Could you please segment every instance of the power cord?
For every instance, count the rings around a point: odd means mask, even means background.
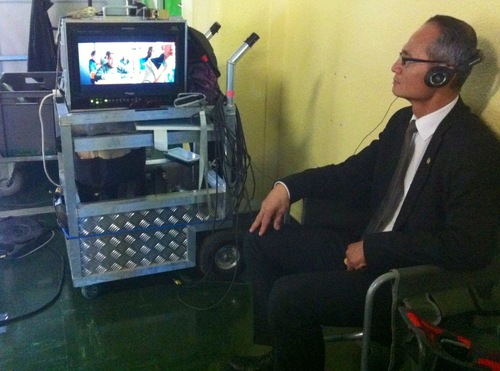
[[[42,98],[41,102],[40,103],[38,112],[39,116],[41,136],[41,142],[42,162],[44,171],[47,178],[54,186],[59,187],[61,186],[51,178],[48,172],[47,167],[45,153],[45,142],[44,123],[42,115],[42,111],[45,100],[54,97],[56,93],[51,93]]]
[[[64,285],[65,269],[65,264],[64,257],[56,250],[52,246],[48,246],[59,259],[60,263],[60,271],[58,288],[54,296],[47,302],[38,308],[30,312],[19,315],[12,317],[8,317],[8,315],[4,313],[4,318],[0,320],[0,328],[8,324],[29,318],[43,311],[49,307],[56,302],[60,295],[62,291]],[[54,237],[54,231],[51,230],[52,234],[48,241],[45,242],[36,248],[31,252],[12,259],[21,259],[31,254],[32,252],[37,251],[42,247],[47,245]]]
[[[216,158],[220,161],[218,170],[225,174],[224,178],[226,182],[226,188],[233,202],[231,206],[231,211],[237,211],[244,195],[248,172],[250,170],[254,180],[250,154],[248,153],[244,136],[240,115],[236,105],[235,107],[236,113],[236,127],[233,129],[228,127],[225,111],[226,96],[221,96],[216,103],[213,110],[214,131],[219,144],[216,148]],[[228,152],[224,150],[223,145],[232,150]],[[255,185],[253,185],[252,195],[249,197],[253,198],[254,194]]]
[[[233,273],[233,277],[230,282],[228,287],[224,293],[214,304],[204,307],[195,306],[185,301],[181,296],[181,295],[178,291],[177,298],[182,304],[191,309],[198,311],[207,311],[215,308],[219,306],[227,297],[234,286],[236,282],[237,270],[235,269]],[[195,288],[199,286],[206,281],[207,275],[206,275],[200,280],[195,284],[185,287],[191,289]]]
[[[238,284],[236,280],[238,276],[238,267],[237,265],[233,272],[229,285],[224,293],[215,303],[208,306],[203,307],[197,306],[190,304],[185,300],[181,296],[180,292],[177,293],[177,298],[182,304],[191,309],[199,311],[205,311],[213,309],[217,307],[222,304],[232,290],[234,286]],[[239,218],[240,218],[239,214],[236,214],[235,227],[234,225],[236,247],[238,251],[241,251],[240,246],[239,227],[240,223]],[[184,286],[184,288],[189,289],[193,289],[198,287],[204,283],[209,279],[211,272],[206,272],[201,279],[193,284],[188,286]],[[216,233],[217,229],[217,221],[214,221],[213,227],[211,233]],[[227,283],[227,281],[220,281],[223,283]],[[248,206],[250,204],[248,201]]]
[[[248,208],[255,194],[255,175],[251,163],[251,159],[248,153],[242,127],[241,117],[236,106],[236,127],[234,131],[228,127],[225,110],[226,96],[221,96],[216,103],[212,112],[214,125],[214,130],[216,137],[215,160],[212,164],[212,168],[219,172],[223,173],[226,185],[226,197],[231,203],[227,209],[229,215],[236,213],[235,232],[236,249],[240,252],[240,240],[238,231],[239,227],[239,216],[238,212],[242,201],[245,200]],[[213,309],[220,305],[227,298],[233,287],[237,284],[236,279],[238,275],[238,265],[234,270],[228,287],[220,298],[213,304],[203,307],[195,306],[186,302],[181,296],[181,292],[176,295],[180,302],[189,308],[200,311],[205,311]],[[202,284],[209,278],[210,272],[206,272],[204,276],[196,283],[185,288],[189,289],[195,288]],[[249,170],[252,177],[252,190],[249,195],[246,185]],[[211,233],[216,233],[218,223],[215,219]],[[231,158],[226,150],[221,146],[225,146],[231,149],[232,155]],[[218,179],[216,176],[215,189],[219,190]],[[215,204],[218,205],[219,192],[216,192],[216,197]]]

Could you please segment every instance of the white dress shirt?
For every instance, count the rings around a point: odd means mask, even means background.
[[[436,111],[420,118],[413,117],[411,118],[416,120],[417,133],[414,134],[415,147],[413,156],[410,162],[405,176],[404,187],[404,195],[390,222],[385,226],[384,231],[390,231],[392,230],[405,198],[426,150],[433,135],[441,122],[452,109],[458,101],[458,95],[454,100],[447,105]]]

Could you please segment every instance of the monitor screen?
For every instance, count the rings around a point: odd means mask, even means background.
[[[184,20],[166,21],[150,21],[136,20],[132,17],[108,17],[102,20],[71,20],[63,23],[62,43],[65,48],[62,58],[65,97],[70,110],[77,110],[111,108],[136,108],[159,107],[172,104],[177,95],[185,91],[186,77],[186,25]],[[119,21],[108,18],[121,18]]]
[[[80,85],[105,84],[120,84],[163,83],[175,83],[176,51],[174,42],[115,42],[105,43],[93,42],[87,43],[78,43],[78,48],[80,72]]]

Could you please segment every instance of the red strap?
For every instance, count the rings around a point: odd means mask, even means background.
[[[495,371],[500,371],[500,363],[492,360],[483,358],[479,358],[477,361],[478,364],[489,368],[490,370]]]

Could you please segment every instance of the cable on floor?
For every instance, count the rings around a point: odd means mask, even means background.
[[[36,309],[26,313],[12,317],[8,317],[0,320],[0,328],[8,324],[30,318],[42,312],[48,308],[56,302],[60,295],[62,291],[64,285],[65,267],[65,263],[64,258],[56,249],[51,246],[47,246],[59,259],[60,263],[58,288],[54,296],[48,301]],[[55,234],[53,230],[50,230],[52,233],[50,238],[46,241],[32,250],[30,252],[18,257],[9,260],[15,260],[22,259],[45,246],[53,239]]]
[[[212,120],[214,123],[214,131],[216,136],[215,159],[212,164],[218,175],[223,174],[226,184],[226,198],[231,203],[227,209],[227,215],[236,215],[235,235],[236,247],[241,257],[240,241],[238,236],[239,216],[238,212],[242,201],[246,200],[246,207],[248,207],[255,194],[255,176],[252,168],[251,159],[248,153],[244,136],[241,119],[238,109],[235,106],[236,122],[236,126],[234,129],[228,126],[225,107],[226,101],[226,96],[221,96],[216,103],[212,112]],[[189,304],[182,298],[180,292],[177,295],[178,300],[186,306],[194,310],[203,311],[213,309],[219,305],[225,300],[236,283],[236,279],[239,273],[237,265],[233,272],[228,288],[221,297],[214,304],[204,307],[199,307]],[[199,281],[185,288],[189,289],[196,288],[205,282],[209,278],[210,272],[207,272]],[[252,192],[249,194],[246,186],[248,171],[250,171],[252,182]],[[217,233],[218,224],[215,220],[211,233]],[[218,205],[219,192],[215,196],[215,204]],[[218,190],[218,184],[214,187]],[[225,150],[229,147],[230,151]]]

